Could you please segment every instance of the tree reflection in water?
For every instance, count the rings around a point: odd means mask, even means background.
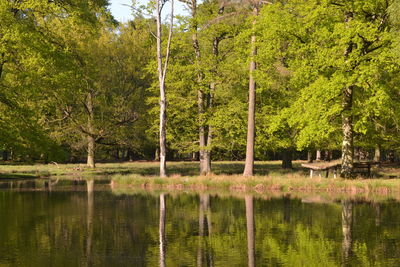
[[[164,194],[160,194],[160,199],[159,206],[160,210],[159,217],[159,243],[160,259],[159,263],[160,267],[165,267],[165,245],[166,247],[165,240],[165,219],[166,213],[165,196]]]
[[[253,196],[247,195],[245,196],[246,214],[247,238],[248,256],[248,266],[250,267],[254,267],[255,265],[255,251],[254,225],[254,219],[253,200]]]
[[[87,180],[87,235],[86,252],[87,266],[91,266],[92,264],[92,250],[93,230],[93,216],[94,190],[94,180]]]
[[[259,266],[396,266],[400,255],[400,226],[396,222],[400,221],[400,205],[397,201],[365,202],[359,200],[355,201],[304,202],[300,199],[274,197],[266,198],[251,196],[231,196],[182,193],[169,195],[154,193],[115,193],[102,190],[102,185],[95,180],[71,188],[71,183],[61,181],[50,192],[40,183],[20,185],[24,188],[31,185],[34,190],[6,189],[0,192],[0,216],[2,220],[0,230],[0,266],[90,266]]]
[[[342,266],[347,266],[348,264],[349,259],[351,251],[352,243],[352,236],[353,214],[353,204],[351,201],[347,200],[342,200],[342,230],[343,234],[342,251]]]
[[[211,233],[211,218],[210,197],[208,194],[201,194],[199,197],[199,234],[198,238],[197,261],[197,266],[203,266],[203,260],[205,260],[206,266],[213,266],[213,260],[212,249],[209,244],[209,240]]]

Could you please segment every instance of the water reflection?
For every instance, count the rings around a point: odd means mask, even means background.
[[[165,240],[165,219],[166,213],[165,196],[164,194],[160,194],[160,200],[159,205],[160,209],[159,222],[159,241],[160,261],[160,267],[165,267],[165,251],[166,247]]]
[[[253,201],[253,197],[249,195],[245,195],[246,216],[247,237],[248,262],[248,266],[250,267],[254,267],[255,265],[255,260],[254,253],[255,247],[254,226],[254,218]]]
[[[347,200],[343,200],[342,203],[342,230],[343,234],[342,251],[342,260],[343,266],[347,266],[347,265],[351,251],[352,243],[352,237],[353,215],[353,204],[352,202]]]
[[[59,190],[60,182],[47,190],[0,190],[0,266],[190,266],[397,266],[400,258],[400,206],[398,202],[388,201],[370,203],[356,200],[323,201],[319,198],[298,199],[284,198],[261,198],[250,195],[233,197],[228,195],[157,193],[142,192],[129,195],[96,190],[102,185],[92,179],[69,190]],[[35,189],[46,188],[39,183],[34,183]]]
[[[199,199],[199,236],[198,240],[197,259],[197,266],[209,266],[213,266],[212,250],[211,250],[209,242],[211,234],[211,215],[210,198],[209,194],[200,194]]]
[[[92,250],[93,230],[93,216],[94,196],[94,180],[87,180],[87,235],[86,250],[87,266],[91,266],[92,264]]]

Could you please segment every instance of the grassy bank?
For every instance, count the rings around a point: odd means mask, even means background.
[[[157,177],[149,177],[134,175],[117,175],[113,176],[113,185],[115,188],[122,187],[138,187],[147,189],[186,190],[221,190],[263,193],[270,191],[277,191],[286,193],[299,192],[325,192],[348,193],[355,194],[376,193],[385,194],[391,192],[400,192],[400,180],[396,179],[362,179],[346,180],[339,178],[334,179],[330,178],[312,178],[296,173],[289,173],[291,174],[245,177],[238,175],[216,175],[207,177],[197,176],[172,176],[164,179]]]

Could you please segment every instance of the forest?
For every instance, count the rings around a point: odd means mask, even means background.
[[[330,158],[341,158],[341,177],[351,177],[353,162],[363,159],[379,161],[395,156],[400,146],[400,0],[202,0],[180,0],[187,7],[188,15],[173,15],[173,0],[152,0],[146,6],[132,5],[133,19],[123,24],[111,16],[108,0],[2,0],[0,4],[0,149],[3,161],[28,163],[39,162],[85,162],[94,169],[96,163],[129,160],[160,160],[160,176],[167,176],[166,160],[199,160],[201,174],[211,174],[211,160],[245,160],[244,176],[253,176],[254,160],[282,160],[282,167],[291,168],[292,159],[311,159],[318,153]]]

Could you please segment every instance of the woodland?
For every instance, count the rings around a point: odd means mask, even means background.
[[[37,162],[85,162],[93,169],[96,163],[129,160],[160,160],[160,177],[168,176],[166,160],[199,160],[201,175],[211,174],[211,160],[245,160],[244,176],[253,176],[254,160],[282,160],[282,167],[291,168],[292,159],[311,159],[316,154],[326,154],[326,158],[341,158],[341,177],[352,177],[353,162],[363,159],[380,161],[395,155],[400,147],[400,18],[400,0],[203,0],[182,0],[189,14],[184,16],[173,14],[173,0],[151,0],[146,6],[132,5],[133,20],[123,23],[116,21],[111,14],[108,0],[1,0],[0,5],[0,148],[4,162],[32,163]]]

